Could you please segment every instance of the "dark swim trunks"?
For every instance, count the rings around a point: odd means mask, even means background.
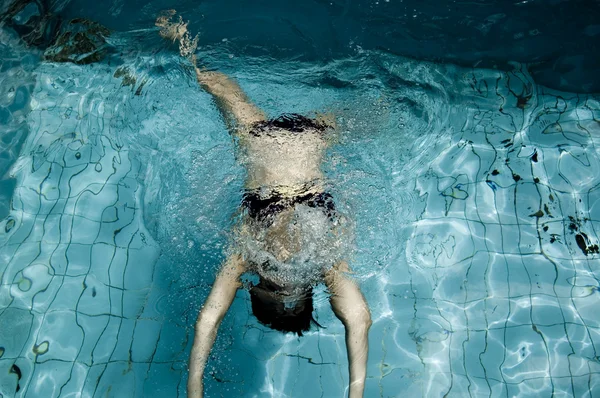
[[[242,206],[246,209],[249,216],[254,219],[262,222],[271,220],[275,216],[283,210],[294,207],[297,204],[304,204],[312,208],[321,208],[326,216],[331,219],[335,216],[335,207],[333,199],[330,193],[324,192],[308,193],[290,197],[283,196],[276,192],[265,198],[261,197],[257,191],[249,191],[244,194],[242,201]]]

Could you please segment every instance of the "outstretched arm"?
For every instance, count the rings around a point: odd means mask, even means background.
[[[187,28],[187,23],[180,18],[177,22],[171,21],[176,11],[170,10],[158,17],[155,25],[161,28],[160,35],[165,38],[179,42],[180,54],[184,57],[188,58],[194,67],[197,79],[201,86],[207,91],[214,96],[220,109],[226,118],[231,118],[241,127],[246,127],[250,126],[254,123],[265,119],[264,113],[250,101],[237,83],[224,74],[219,72],[203,70],[197,66],[197,60],[194,53],[197,46],[197,36],[192,40]]]
[[[221,111],[225,117],[232,118],[241,127],[248,127],[257,122],[265,120],[265,116],[263,112],[250,101],[237,83],[222,73],[213,71],[202,71],[194,64],[195,70],[198,81],[203,88],[214,96]]]
[[[211,291],[205,303],[198,316],[195,328],[195,332],[194,341],[189,361],[189,372],[187,388],[189,398],[199,398],[203,396],[203,377],[204,371],[210,351],[214,343],[218,329],[222,320],[234,299],[237,289],[241,286],[239,278],[245,271],[243,260],[238,256],[234,256],[227,260],[218,274]]]
[[[350,272],[347,263],[343,262],[336,265],[326,276],[325,280],[331,295],[330,300],[334,313],[344,325],[346,330],[345,337],[348,355],[350,383],[349,388],[349,398],[359,398],[363,397],[366,375],[366,369],[368,353],[368,332],[372,322],[368,305],[357,284],[344,274]]]

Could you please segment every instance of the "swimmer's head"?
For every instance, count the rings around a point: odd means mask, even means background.
[[[313,303],[312,288],[308,287],[300,293],[289,293],[272,283],[261,278],[260,282],[250,289],[252,308],[253,313],[259,322],[275,330],[296,333],[301,337],[305,331],[310,329],[311,321],[314,321],[312,316],[313,308]]]

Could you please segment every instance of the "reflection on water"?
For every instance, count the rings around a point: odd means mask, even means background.
[[[598,303],[596,272],[600,200],[598,182],[600,103],[597,97],[555,92],[536,85],[523,66],[507,73],[417,62],[376,52],[357,51],[354,57],[321,64],[223,57],[219,49],[205,49],[198,55],[208,64],[236,77],[249,96],[271,116],[286,112],[335,114],[338,126],[337,142],[329,149],[325,168],[336,204],[355,223],[356,247],[350,260],[372,309],[373,319],[366,396],[581,396],[598,389],[598,321],[593,312]],[[119,396],[183,396],[194,320],[223,254],[242,194],[243,170],[236,162],[233,143],[210,97],[197,88],[188,68],[158,38],[138,52],[139,36],[115,33],[109,41],[115,50],[110,62],[86,65],[34,63],[16,51],[2,58],[0,117],[5,118],[1,154],[12,166],[1,187],[14,178],[11,207],[0,225],[0,346],[0,394],[44,397],[74,394]],[[251,316],[248,292],[240,291],[223,325],[207,370],[207,396],[318,396],[340,396],[347,383],[343,327],[332,315],[323,287],[316,294],[316,319],[327,328],[313,330],[301,339],[264,328]]]

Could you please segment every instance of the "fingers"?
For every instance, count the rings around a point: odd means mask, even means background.
[[[176,14],[176,10],[172,9],[168,10],[162,10],[156,20],[155,25],[159,27],[163,27],[170,23],[171,18]]]
[[[179,47],[180,55],[187,58],[192,57],[195,63],[195,58],[193,55],[197,48],[198,44],[198,34],[192,39],[188,31],[188,22],[184,22],[180,15],[177,21],[173,21],[173,17],[176,15],[176,11],[172,9],[168,10],[162,11],[157,18],[155,24],[156,26],[161,28],[158,34],[162,37],[173,41],[179,41]]]
[[[180,37],[179,48],[181,56],[185,57],[189,57],[194,54],[197,48],[198,44],[198,35],[195,36],[194,39],[191,39],[189,34],[187,31],[187,23],[183,26],[185,29]]]
[[[180,40],[180,41],[185,40],[188,44],[190,41],[188,36],[186,39],[186,35],[189,36],[187,29],[188,23],[183,21],[182,17],[180,15],[178,21],[173,21],[173,17],[177,14],[175,10],[167,10],[161,12],[157,18],[154,25],[161,28],[159,32],[160,36],[173,41]]]

